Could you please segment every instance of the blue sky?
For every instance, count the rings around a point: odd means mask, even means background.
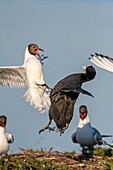
[[[0,1],[0,66],[13,65],[20,65],[23,63],[24,55],[24,51],[27,45],[33,42],[37,44],[45,50],[45,55],[49,56],[43,67],[45,79],[48,85],[52,87],[61,79],[70,74],[78,72],[83,72],[82,67],[84,65],[93,65],[88,59],[90,55],[96,52],[108,55],[113,57],[113,1],[109,0],[91,0],[63,0],[59,1],[47,0],[19,0],[21,1],[13,0]],[[7,130],[13,133],[16,141],[11,145],[10,152],[14,153],[19,151],[18,147],[33,149],[39,149],[41,148],[50,149],[52,146],[54,150],[63,151],[71,151],[73,150],[80,151],[80,146],[72,143],[71,138],[71,134],[76,130],[78,122],[78,109],[81,104],[87,105],[92,124],[95,127],[103,134],[113,134],[113,74],[94,66],[97,72],[96,78],[92,81],[84,84],[83,88],[87,90],[95,96],[92,98],[81,94],[78,99],[75,105],[74,116],[67,131],[60,137],[59,134],[47,131],[39,135],[38,132],[48,121],[48,117],[47,113],[41,114],[27,103],[22,96],[27,88],[21,89],[5,88],[0,85],[0,114],[4,114],[8,117]],[[113,139],[107,139],[110,144]],[[35,143],[41,139],[41,142]]]

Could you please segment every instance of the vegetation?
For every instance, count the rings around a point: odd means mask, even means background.
[[[85,157],[79,154],[78,154],[74,151],[70,153],[66,152],[62,152],[52,151],[52,149],[48,150],[50,151],[42,150],[38,151],[28,150],[24,150],[21,152],[16,154],[6,155],[0,158],[0,170],[83,170],[81,169],[90,170],[113,170],[113,150],[109,148],[107,149],[100,148],[96,148],[94,151],[94,155],[91,157]]]

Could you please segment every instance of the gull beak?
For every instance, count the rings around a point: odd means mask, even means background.
[[[35,54],[38,55],[41,59],[40,53],[39,55],[38,50],[45,52],[44,51],[44,50],[40,48],[39,47],[36,51],[35,49]]]
[[[45,52],[44,51],[44,50],[40,48],[38,50]]]

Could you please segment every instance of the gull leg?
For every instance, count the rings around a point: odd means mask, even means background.
[[[90,156],[94,155],[93,154],[94,148],[92,147],[87,148],[89,149]]]

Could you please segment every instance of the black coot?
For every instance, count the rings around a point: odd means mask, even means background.
[[[85,69],[85,73],[80,73],[72,74],[59,81],[52,90],[50,94],[51,105],[49,111],[49,121],[46,127],[39,131],[39,133],[40,133],[46,129],[59,131],[61,135],[67,129],[72,119],[74,110],[74,105],[80,93],[94,97],[92,95],[92,94],[85,90],[81,88],[82,84],[83,83],[91,80],[95,78],[96,72],[93,66],[88,66],[83,69]],[[57,128],[58,129],[49,127],[52,121],[52,119],[54,120],[57,126]]]

